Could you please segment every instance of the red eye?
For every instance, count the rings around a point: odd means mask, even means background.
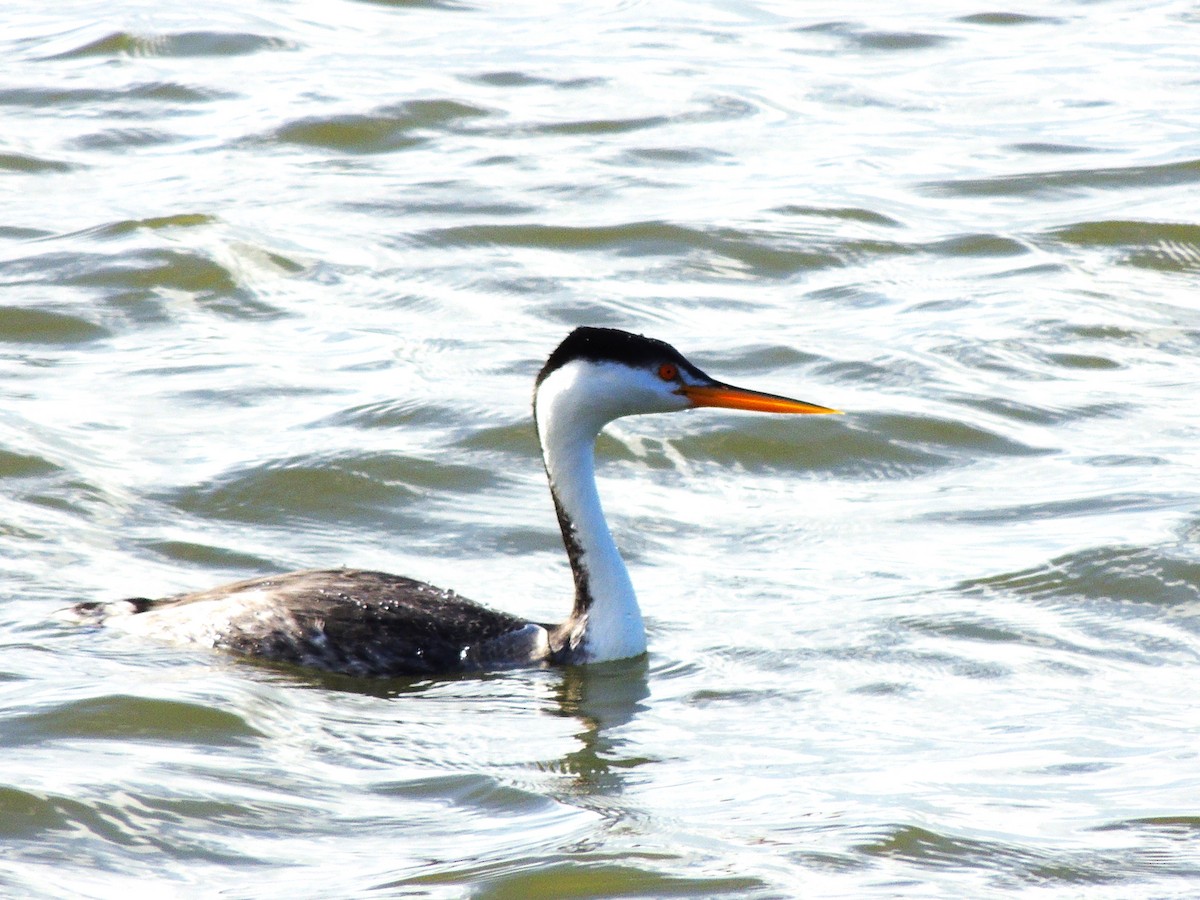
[[[662,363],[658,369],[658,376],[664,381],[673,381],[677,379],[678,375],[677,367],[673,364],[669,363]]]

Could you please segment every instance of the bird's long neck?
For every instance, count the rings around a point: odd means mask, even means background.
[[[569,398],[552,396],[552,391],[544,390],[534,406],[545,465],[575,583],[575,599],[572,614],[555,635],[556,652],[568,662],[593,662],[637,656],[646,650],[646,638],[640,609],[626,568],[607,525],[597,491],[594,470],[594,445],[596,436],[606,420],[597,418],[594,411],[569,402]]]

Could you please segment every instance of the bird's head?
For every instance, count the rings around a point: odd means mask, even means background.
[[[726,384],[706,375],[668,343],[614,329],[585,327],[574,329],[554,351],[539,374],[534,393],[534,412],[567,412],[559,407],[568,404],[584,419],[596,422],[596,430],[620,416],[675,412],[696,407],[718,407],[753,410],[759,413],[839,413],[836,409]]]
[[[596,433],[608,422],[621,416],[678,411],[698,407],[718,407],[765,412],[800,414],[831,414],[839,410],[774,395],[732,386],[713,379],[683,357],[673,346],[658,340],[611,328],[581,327],[574,330],[550,356],[536,381],[534,407],[540,429],[552,422],[570,422],[580,430]]]

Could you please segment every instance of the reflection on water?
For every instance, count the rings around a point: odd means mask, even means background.
[[[564,670],[560,684],[555,687],[554,694],[563,715],[577,719],[582,728],[575,736],[581,746],[561,758],[561,771],[574,776],[572,795],[580,797],[606,796],[622,791],[624,772],[650,760],[627,756],[630,745],[618,736],[619,730],[646,708],[643,703],[650,695],[647,661],[645,657],[586,667],[574,667]]]
[[[983,896],[1018,889],[1189,897],[1196,878],[1195,690],[1200,592],[1195,396],[1198,357],[1194,9],[1172,2],[1043,7],[1035,13],[933,4],[921,10],[744,2],[587,5],[358,2],[174,9],[124,2],[8,12],[0,57],[0,286],[0,711],[2,891],[15,896],[124,896],[134,884],[184,896],[220,892],[268,897],[389,893],[431,896]],[[650,658],[586,670],[509,672],[474,678],[370,682],[304,673],[63,627],[50,614],[77,601],[160,595],[287,569],[345,564],[409,574],[541,622],[564,616],[572,589],[528,413],[533,378],[551,347],[579,323],[621,326],[665,339],[720,376],[847,409],[837,420],[797,422],[710,412],[618,422],[598,443],[600,491],[645,608]]]

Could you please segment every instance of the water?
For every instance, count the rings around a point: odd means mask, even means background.
[[[1199,879],[1200,506],[1195,387],[1200,380],[1200,115],[1195,6],[1170,2],[1050,3],[1035,10],[944,2],[892,13],[868,4],[686,3],[261,2],[190,9],[129,1],[6,13],[0,60],[0,484],[1,892],[15,896],[410,896],[560,896],[1191,897]],[[648,617],[649,658],[579,671],[409,682],[321,678],[59,625],[52,613],[77,600],[163,594],[291,568],[348,564],[408,573],[538,620],[564,616],[571,588],[528,417],[532,379],[549,349],[577,323],[617,325],[667,339],[716,377],[848,410],[846,417],[787,419],[712,412],[621,421],[599,441],[600,488]]]

